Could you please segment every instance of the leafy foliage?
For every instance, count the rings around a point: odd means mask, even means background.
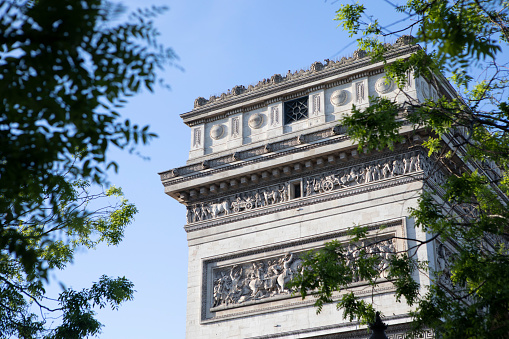
[[[111,279],[104,276],[89,289],[78,292],[71,290],[64,291],[57,301],[48,299],[44,287],[50,269],[64,269],[72,261],[77,248],[83,247],[92,249],[101,243],[116,245],[122,240],[124,228],[132,221],[137,208],[126,200],[119,188],[111,187],[104,192],[92,194],[89,183],[99,187],[107,187],[106,168],[117,169],[117,164],[106,156],[113,147],[134,152],[136,144],[146,144],[155,136],[147,126],[140,126],[122,118],[118,112],[128,98],[146,88],[151,92],[155,83],[168,87],[157,75],[158,71],[173,64],[177,57],[173,51],[158,42],[159,33],[153,23],[153,18],[165,11],[163,7],[138,10],[127,17],[126,21],[118,20],[124,15],[125,7],[105,0],[20,1],[0,0],[0,141],[2,150],[0,160],[0,337],[41,338],[82,338],[97,334],[101,326],[94,316],[93,307],[115,307],[132,298],[133,286],[126,278]],[[50,329],[45,314],[59,313],[63,323]],[[100,199],[113,204],[97,207]],[[38,318],[35,308],[40,308],[42,318]],[[48,306],[48,302],[59,302],[58,306]]]
[[[157,81],[156,71],[175,59],[175,54],[158,43],[157,38],[159,34],[153,25],[152,18],[165,9],[157,8],[133,13],[127,22],[115,25],[108,20],[122,8],[97,0],[80,1],[74,0],[57,1],[39,0],[30,6],[4,0],[0,4],[0,91],[3,95],[0,104],[0,139],[3,143],[0,158],[0,216],[1,248],[21,258],[27,269],[42,270],[32,251],[27,251],[27,239],[17,231],[19,219],[44,220],[48,215],[61,216],[60,206],[72,192],[71,182],[77,179],[103,184],[106,180],[104,167],[117,167],[116,163],[106,158],[106,153],[112,146],[128,149],[138,143],[146,143],[155,136],[146,126],[142,127],[122,119],[117,111],[124,104],[125,98],[139,92],[143,86],[150,90]]]
[[[439,82],[444,82],[443,73],[447,73],[456,86],[457,96],[417,102],[407,95],[403,103],[384,98],[371,98],[370,106],[363,110],[353,107],[352,114],[339,121],[346,127],[351,138],[359,143],[359,148],[374,149],[391,147],[401,139],[400,130],[403,121],[410,122],[416,130],[427,131],[429,136],[422,144],[436,165],[432,170],[449,174],[438,192],[426,185],[417,206],[409,212],[417,227],[428,233],[427,240],[403,239],[417,244],[408,251],[395,253],[385,274],[395,287],[397,301],[404,300],[415,309],[412,335],[418,335],[424,328],[432,328],[438,338],[507,338],[509,332],[508,253],[509,235],[509,113],[507,97],[508,65],[503,53],[509,41],[508,1],[498,0],[462,0],[456,1],[409,0],[405,5],[394,8],[406,15],[408,24],[398,31],[390,31],[376,20],[367,16],[364,5],[344,5],[338,10],[336,19],[353,35],[360,33],[359,46],[368,52],[373,61],[383,61],[387,78],[395,82],[404,97],[409,74],[427,79],[436,89]],[[346,268],[347,260],[341,255],[345,245],[334,242],[321,249],[305,256],[303,274],[293,280],[293,284],[304,297],[312,293],[316,298],[319,312],[324,303],[334,301],[334,294],[352,285],[351,274]],[[425,261],[419,261],[413,253],[419,248],[437,240],[454,243],[448,259],[448,271],[433,271]],[[388,46],[382,43],[383,38],[412,31],[415,37],[405,37],[413,43],[427,46],[430,50],[421,49],[408,58],[389,62],[384,57]],[[336,304],[344,309],[345,317],[365,322],[369,301],[347,292]],[[364,280],[374,285],[381,272],[371,272],[375,266],[361,257],[355,264],[356,270],[366,272]],[[432,286],[422,286],[414,279],[417,272],[431,276]],[[367,235],[358,230],[351,234],[357,242]],[[443,245],[436,243],[440,251],[445,251]],[[366,16],[370,22],[363,21]]]
[[[102,324],[95,318],[94,307],[104,308],[108,304],[115,310],[123,302],[132,299],[134,291],[132,283],[124,277],[115,279],[104,276],[89,289],[78,292],[71,289],[64,290],[56,300],[47,296],[43,280],[32,271],[27,271],[20,259],[9,255],[5,251],[1,253],[0,279],[0,336],[4,338],[15,336],[26,338],[85,338],[99,333]],[[92,249],[104,242],[110,245],[116,245],[121,241],[125,227],[131,223],[137,211],[136,207],[124,197],[121,189],[113,186],[101,193],[91,194],[89,184],[81,180],[72,184],[73,194],[63,201],[60,210],[61,216],[51,216],[37,224],[27,222],[19,225],[20,230],[29,244],[28,249],[37,255],[36,260],[45,264],[47,270],[56,268],[63,269],[72,262],[76,250],[82,248]],[[57,317],[62,317],[62,323],[54,328],[49,327],[48,320]],[[41,234],[52,235],[56,238],[50,241]],[[102,206],[92,210],[89,205]],[[39,308],[42,320],[36,315]]]

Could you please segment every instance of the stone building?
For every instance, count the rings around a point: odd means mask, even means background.
[[[337,124],[338,118],[350,112],[352,105],[367,107],[372,96],[385,96],[402,102],[446,95],[453,98],[455,92],[445,80],[437,78],[432,81],[410,74],[404,93],[393,84],[385,81],[382,63],[374,64],[358,50],[351,58],[313,63],[309,70],[273,76],[249,87],[237,86],[218,97],[196,99],[193,110],[180,116],[190,128],[191,143],[187,165],[160,173],[165,193],[187,206],[187,223],[184,228],[188,236],[189,256],[187,302],[187,338],[245,338],[254,339],[285,338],[367,338],[366,328],[344,320],[334,305],[326,305],[318,316],[311,297],[304,300],[289,291],[285,284],[300,268],[300,254],[317,248],[334,239],[347,241],[346,230],[355,225],[368,225],[374,250],[383,248],[384,255],[412,248],[412,241],[396,240],[394,236],[425,240],[427,235],[415,229],[407,208],[415,206],[425,184],[433,187],[444,179],[444,174],[434,169],[420,145],[425,134],[407,125],[400,130],[405,140],[391,151],[387,149],[369,153],[358,152],[357,147]],[[393,285],[382,276],[375,290],[358,280],[351,288],[356,294],[370,298],[385,315],[389,338],[402,338],[409,320],[407,304],[395,302]],[[408,56],[419,48],[403,36],[393,45],[387,55],[389,61]],[[445,248],[430,244],[419,249],[419,257],[433,264],[443,262]],[[424,286],[430,283],[429,278],[416,272],[415,279]],[[355,258],[358,247],[350,246],[348,254]]]

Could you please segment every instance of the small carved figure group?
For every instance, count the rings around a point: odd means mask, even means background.
[[[232,266],[229,270],[223,270],[214,272],[214,279],[212,307],[217,307],[223,305],[238,304],[252,300],[256,300],[270,297],[281,294],[289,293],[286,284],[300,268],[301,260],[294,257],[294,253],[289,253],[284,256],[276,259],[269,259],[269,260]]]
[[[422,169],[423,159],[422,155],[407,156],[402,158],[397,158],[393,160],[387,160],[383,162],[372,163],[362,166],[353,166],[351,168],[323,174],[317,177],[312,177],[307,179],[305,192],[307,196],[313,194],[331,191],[336,186],[340,188],[384,179],[417,171]]]
[[[232,213],[236,213],[242,211],[287,201],[289,200],[289,183],[283,183],[285,184],[265,188],[257,191],[239,194],[235,196],[216,202],[195,204],[187,207],[187,223],[191,223],[218,217],[219,216],[226,216]]]
[[[370,245],[366,245],[362,243],[358,245],[352,244],[348,245],[346,253],[346,263],[351,269],[354,274],[353,282],[358,282],[360,281],[355,264],[361,255],[361,250],[364,250],[367,255],[375,256],[379,256],[380,260],[375,268],[376,270],[380,272],[382,278],[385,278],[387,275],[387,270],[389,266],[391,256],[393,256],[395,252],[395,249],[392,238],[384,241],[374,243]]]

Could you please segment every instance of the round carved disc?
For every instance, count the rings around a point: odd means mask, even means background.
[[[263,115],[258,113],[254,113],[256,114],[251,115],[248,121],[248,124],[251,128],[256,129],[260,128],[262,126],[263,122]]]
[[[383,77],[376,81],[375,86],[376,91],[380,94],[385,94],[391,91],[393,86],[393,83],[391,79],[389,83],[387,83],[385,78]]]
[[[347,101],[348,99],[348,95],[347,91],[343,90],[336,90],[331,94],[330,101],[332,105],[336,106],[340,106],[344,105]]]
[[[210,133],[211,138],[216,139],[216,140],[222,137],[224,133],[224,129],[223,125],[218,124],[216,125],[215,125],[211,128]]]

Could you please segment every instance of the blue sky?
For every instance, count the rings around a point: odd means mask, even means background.
[[[182,123],[179,115],[193,108],[194,99],[224,92],[236,85],[250,85],[275,74],[307,68],[315,61],[351,55],[356,45],[347,46],[353,41],[333,20],[335,12],[340,6],[340,1],[306,0],[266,0],[250,1],[212,0],[198,1],[154,0],[142,1],[131,0],[122,2],[132,10],[153,4],[170,6],[170,10],[156,20],[163,42],[174,49],[180,58],[179,64],[184,72],[172,67],[161,74],[172,87],[171,92],[158,87],[153,94],[146,92],[132,99],[120,113],[140,125],[148,125],[160,137],[137,151],[150,158],[149,162],[137,156],[115,151],[109,156],[120,164],[119,173],[110,175],[110,182],[122,187],[126,195],[140,210],[135,221],[126,231],[124,241],[117,247],[101,247],[95,251],[78,252],[75,263],[53,278],[77,289],[88,287],[103,274],[111,276],[125,276],[133,281],[137,292],[134,300],[125,304],[117,311],[100,310],[100,320],[105,326],[100,338],[184,338],[187,284],[187,244],[185,230],[185,208],[165,194],[157,173],[186,164],[190,143],[190,129]],[[380,16],[382,23],[389,24],[398,19],[397,15],[385,1],[366,1],[369,13]]]

